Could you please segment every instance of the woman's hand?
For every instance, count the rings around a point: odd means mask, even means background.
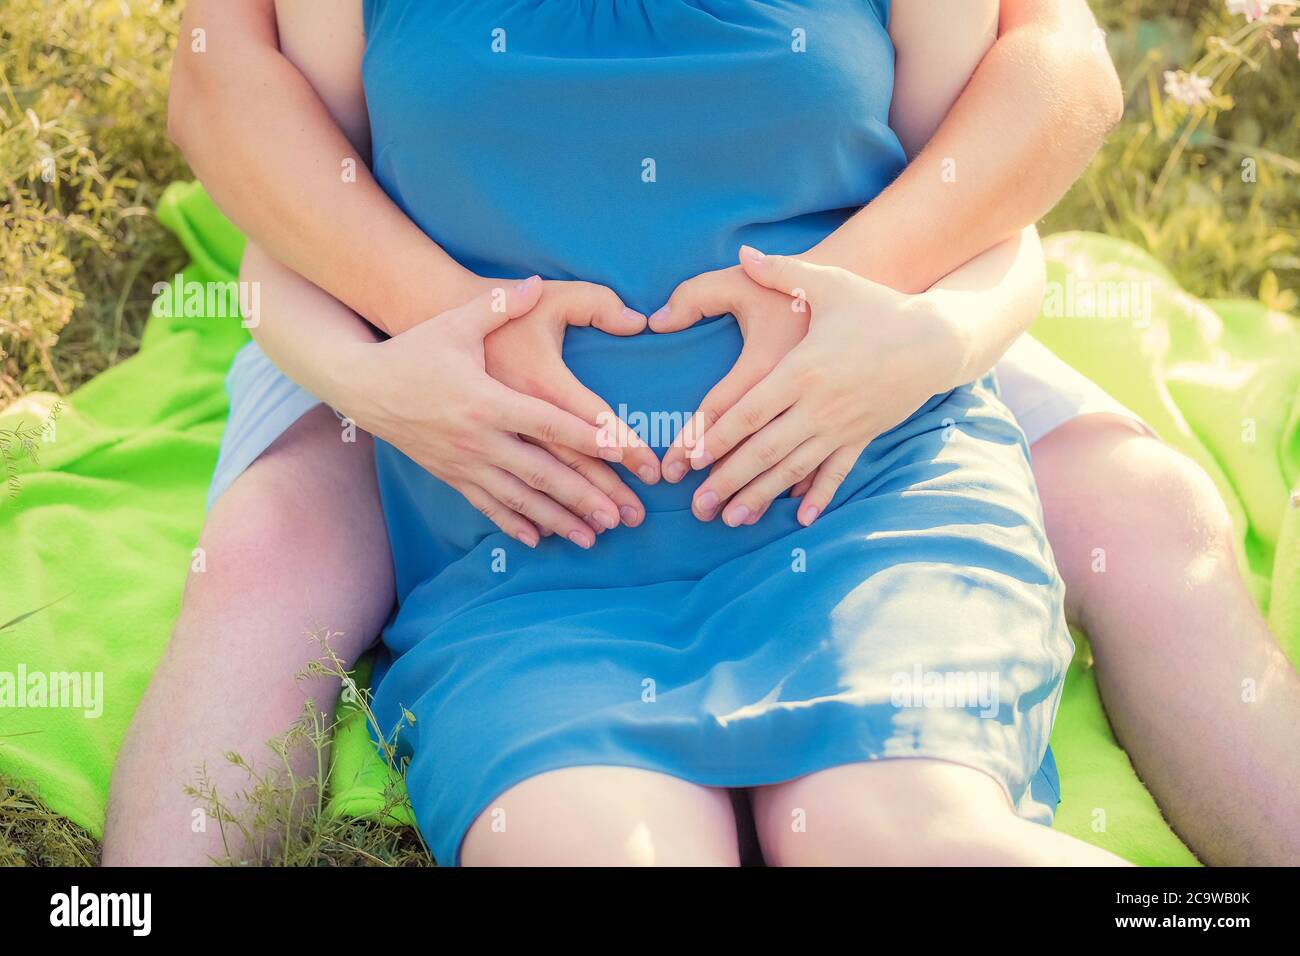
[[[558,533],[584,549],[593,546],[596,535],[582,515],[607,528],[618,524],[619,506],[596,483],[534,443],[568,449],[591,460],[622,461],[624,454],[615,436],[576,415],[508,387],[485,371],[485,338],[530,312],[542,296],[542,281],[536,276],[522,282],[488,289],[467,304],[436,317],[386,341],[361,345],[357,370],[366,381],[366,405],[352,416],[362,428],[393,444],[435,476],[457,490],[497,526],[530,547],[536,547],[540,533]]]
[[[568,326],[590,326],[612,335],[631,336],[645,329],[646,317],[624,306],[618,296],[606,287],[581,281],[544,281],[540,301],[530,312],[492,332],[485,341],[486,372],[516,391],[538,398],[597,426],[612,437],[624,465],[647,484],[655,484],[661,475],[658,456],[615,414],[608,404],[579,382],[562,360],[562,343]],[[537,443],[616,502],[615,516],[631,527],[640,524],[644,517],[644,506],[606,461],[558,442],[542,442]],[[611,526],[594,519],[588,522],[598,534]],[[495,280],[482,280],[490,286],[501,284]]]
[[[666,452],[662,467],[665,480],[677,483],[687,474],[699,437],[769,373],[804,336],[808,327],[807,302],[756,284],[738,266],[701,274],[678,285],[666,305],[649,318],[653,331],[665,333],[683,330],[706,316],[734,313],[745,343],[731,371],[711,389]]]
[[[759,285],[806,301],[812,312],[807,335],[764,377],[702,434],[691,451],[691,465],[697,470],[719,462],[693,497],[693,512],[702,520],[712,520],[722,506],[723,521],[732,527],[756,521],[779,494],[816,474],[798,511],[799,522],[807,527],[824,511],[864,448],[874,438],[905,420],[930,398],[957,385],[966,347],[956,325],[922,295],[905,295],[841,269],[814,265],[793,257],[768,256],[744,246],[740,258],[745,274]]]

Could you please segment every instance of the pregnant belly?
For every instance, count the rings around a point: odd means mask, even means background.
[[[735,321],[729,317],[704,322],[681,332],[661,335],[650,332],[622,339],[592,329],[570,328],[565,342],[564,359],[574,375],[622,417],[661,455],[710,389],[730,370],[740,352],[742,339]],[[376,458],[387,521],[401,523],[408,541],[415,525],[433,553],[423,556],[452,560],[498,530],[458,493],[390,446],[378,442]],[[706,476],[704,471],[692,473],[679,483],[647,486],[619,466],[614,466],[651,513],[689,509],[693,493]]]

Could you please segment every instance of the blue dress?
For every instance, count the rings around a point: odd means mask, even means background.
[[[398,586],[399,609],[386,630],[374,705],[381,726],[408,760],[407,785],[422,833],[440,862],[456,863],[466,829],[503,791],[540,772],[580,765],[635,766],[722,788],[770,784],[849,762],[920,755],[981,769],[1002,784],[1021,815],[1049,823],[1058,795],[1047,742],[1073,647],[1063,617],[1063,589],[1046,540],[1023,433],[998,398],[991,378],[939,395],[867,448],[818,522],[802,529],[787,495],[757,525],[734,528],[695,519],[689,502],[704,475],[648,487],[624,473],[648,509],[644,525],[605,532],[589,552],[552,536],[530,552],[392,446],[376,442],[376,460]],[[906,160],[888,121],[893,65],[886,0],[755,2],[744,0],[531,0],[524,2],[368,0],[364,73],[378,180],[404,211],[459,262],[482,276],[587,280],[609,286],[637,311],[655,311],[682,279],[734,264],[742,242],[772,253],[802,253],[890,183]],[[617,338],[587,328],[568,331],[563,356],[576,376],[626,417],[687,416],[736,360],[742,342],[733,317],[716,317],[681,333]],[[648,435],[661,451],[672,435]]]

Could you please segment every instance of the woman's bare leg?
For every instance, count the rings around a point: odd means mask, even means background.
[[[612,866],[627,865],[687,866],[737,866],[739,859],[735,818],[729,791],[699,786],[668,775],[632,768],[593,766],[552,771],[528,779],[508,790],[479,816],[464,838],[461,854],[464,865]]]
[[[991,777],[974,769],[939,760],[907,758],[845,765],[772,786],[756,788],[752,795],[755,823],[766,863],[777,866],[934,866],[1047,865],[1126,866],[1120,858],[1060,832],[1016,816],[1002,787]]]
[[[281,765],[265,743],[289,730],[310,697],[321,712],[332,713],[339,688],[336,680],[303,681],[295,677],[323,653],[309,635],[323,627],[343,634],[330,643],[334,652],[349,664],[379,633],[393,600],[391,560],[378,497],[370,438],[359,434],[357,442],[344,442],[335,415],[322,405],[302,417],[221,496],[208,518],[199,544],[205,550],[206,570],[189,575],[180,616],[169,647],[134,718],[113,775],[102,857],[106,865],[200,864],[243,848],[224,846],[220,828],[209,817],[205,831],[194,832],[195,811],[204,810],[203,801],[184,794],[202,765],[225,801],[249,786],[248,773],[226,762],[227,752],[239,753],[261,773]],[[315,753],[301,753],[295,773],[305,776],[315,772]]]
[[[1228,514],[1211,480],[1198,466],[1156,439],[1136,433],[1119,419],[1095,414],[1067,423],[1033,445],[1033,467],[1043,504],[1048,535],[1067,588],[1067,616],[1087,633],[1094,649],[1099,686],[1113,729],[1172,826],[1206,863],[1222,865],[1300,864],[1300,678],[1274,640],[1240,577]]]

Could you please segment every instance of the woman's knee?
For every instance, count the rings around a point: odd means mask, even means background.
[[[911,758],[845,765],[753,792],[755,823],[766,863],[777,866],[872,865],[975,865],[999,862],[998,835],[1004,827],[1020,824],[1001,785],[978,770],[939,760]]]
[[[481,813],[464,837],[461,854],[464,865],[695,866],[734,866],[738,864],[737,828],[728,792],[700,786],[663,774],[632,768],[608,767],[574,767],[541,774],[510,788]]]

